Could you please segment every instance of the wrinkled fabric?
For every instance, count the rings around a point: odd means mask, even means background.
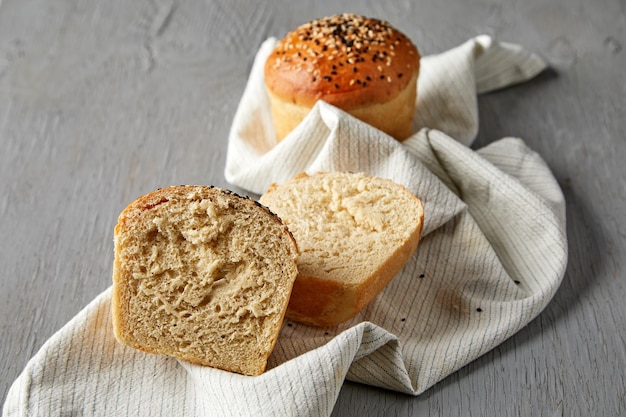
[[[329,416],[345,379],[416,396],[510,337],[540,313],[553,297],[564,275],[567,259],[564,198],[546,162],[519,138],[504,138],[476,151],[469,148],[478,130],[477,95],[530,79],[546,67],[540,59],[517,45],[496,42],[482,35],[444,53],[423,58],[413,136],[401,143],[326,103],[319,101],[304,121],[280,143],[276,144],[261,68],[276,39],[268,39],[259,50],[229,136],[225,175],[228,182],[253,194],[262,194],[272,182],[283,182],[300,172],[335,171],[364,172],[393,180],[406,186],[425,203],[424,231],[417,251],[393,281],[355,318],[334,328],[316,328],[286,320],[266,370],[262,376],[250,377],[142,353],[118,344],[113,337],[110,310],[110,289],[99,296],[41,347],[12,386],[4,406],[4,416],[73,415],[319,416]]]

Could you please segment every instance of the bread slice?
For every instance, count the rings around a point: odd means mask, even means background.
[[[273,184],[259,201],[278,214],[291,231],[299,247],[298,272],[287,311],[288,318],[315,326],[333,326],[352,318],[370,302],[389,283],[405,264],[417,248],[423,224],[423,205],[417,197],[403,186],[386,179],[377,178],[360,173],[325,172],[312,175],[300,174],[291,180],[279,185]]]
[[[155,191],[132,202],[120,215],[114,232],[115,252],[113,275],[112,308],[114,334],[119,342],[142,351],[168,355],[187,361],[248,375],[257,375],[263,373],[279,333],[297,271],[297,247],[292,236],[277,216],[255,201],[218,188],[202,186],[176,186]]]

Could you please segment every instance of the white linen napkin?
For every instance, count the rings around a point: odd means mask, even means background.
[[[564,198],[545,162],[519,139],[505,138],[475,152],[469,148],[478,130],[476,95],[529,79],[546,67],[539,58],[516,45],[495,42],[483,35],[443,54],[423,58],[418,88],[418,107],[413,136],[402,144],[330,105],[320,101],[299,127],[276,146],[263,82],[262,65],[275,40],[269,38],[259,50],[233,124],[229,140],[225,176],[231,184],[261,195],[272,182],[281,182],[302,171],[334,170],[361,171],[392,179],[409,187],[425,204],[425,224],[422,240],[412,259],[378,297],[352,320],[334,328],[315,328],[286,320],[265,374],[253,378],[143,353],[120,345],[113,338],[110,317],[110,289],[99,296],[48,341],[31,360],[11,388],[3,409],[3,416],[77,415],[316,416],[330,416],[344,379],[415,395],[419,394],[514,334],[540,313],[554,295],[562,279],[567,261]]]

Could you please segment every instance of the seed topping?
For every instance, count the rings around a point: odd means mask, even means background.
[[[362,88],[368,86],[367,82],[355,78],[361,71],[361,65],[369,61],[375,63],[375,70],[383,82],[392,83],[398,81],[403,75],[392,68],[398,48],[404,43],[409,46],[409,54],[415,55],[417,50],[406,36],[393,28],[385,21],[363,17],[352,13],[347,13],[315,20],[301,25],[289,36],[278,42],[270,58],[274,69],[284,68],[288,70],[303,71],[310,76],[313,83],[328,82],[337,90],[343,87]],[[338,71],[346,66],[355,77],[341,77]],[[324,68],[324,61],[331,61],[322,74],[317,67]],[[364,79],[369,82],[373,79],[368,74]],[[417,64],[407,64],[407,70],[411,67]],[[377,83],[369,83],[373,88]]]

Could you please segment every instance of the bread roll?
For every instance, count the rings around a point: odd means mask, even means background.
[[[176,186],[155,191],[134,201],[120,214],[115,231],[115,255],[113,271],[112,309],[114,333],[119,342],[142,351],[168,355],[191,362],[249,375],[257,375],[263,372],[279,333],[296,273],[297,247],[292,236],[277,216],[258,203],[222,189],[199,186]]]
[[[298,273],[287,311],[287,318],[315,326],[333,326],[352,318],[368,304],[394,277],[411,257],[417,247],[423,224],[423,207],[421,201],[405,187],[388,180],[361,174],[334,172],[333,173],[301,174],[291,180],[279,185],[274,184],[259,200],[282,218],[292,233],[301,252],[298,262]]]
[[[264,69],[265,81],[270,100],[273,120],[278,140],[281,140],[299,124],[318,100],[323,100],[343,110],[399,140],[404,140],[412,134],[412,121],[415,109],[420,58],[418,51],[409,38],[386,22],[353,14],[344,14],[327,17],[304,24],[288,34],[278,42],[266,61]]]

